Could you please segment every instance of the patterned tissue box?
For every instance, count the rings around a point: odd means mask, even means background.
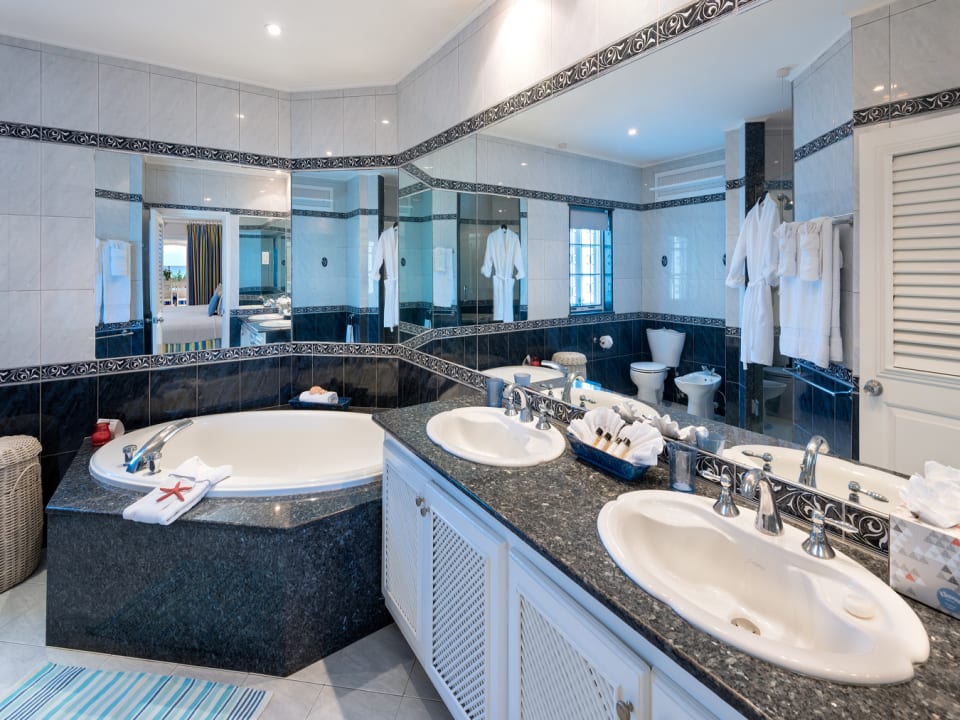
[[[890,584],[894,590],[954,617],[960,619],[960,526],[945,529],[932,526],[922,522],[901,505],[890,515],[890,544],[889,548]]]

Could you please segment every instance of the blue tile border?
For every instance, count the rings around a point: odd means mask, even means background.
[[[236,215],[264,217],[283,218],[289,218],[292,213],[285,211],[270,211],[247,208],[237,208],[216,206],[198,205],[192,205],[169,203],[159,203],[143,202],[144,209],[160,209],[217,212],[225,213]]]
[[[291,216],[306,217],[314,217],[336,219],[348,219],[359,216],[378,216],[381,212],[376,208],[358,208],[353,210],[341,212],[333,211],[326,211],[299,209],[295,208],[291,210]]]
[[[832,129],[800,147],[794,150],[794,162],[797,162],[814,154],[848,137],[853,135],[854,120],[850,120],[837,127]]]
[[[960,107],[960,88],[951,88],[919,96],[862,108],[854,111],[853,124],[855,128],[877,123],[891,121],[939,111],[954,109]]]
[[[105,199],[137,203],[143,203],[143,198],[142,194],[136,193],[127,193],[96,188],[95,191],[95,197]]]

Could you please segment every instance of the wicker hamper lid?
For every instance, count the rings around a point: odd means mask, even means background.
[[[585,354],[579,352],[561,351],[553,354],[551,360],[564,366],[570,368],[570,367],[585,366],[587,362]]]
[[[40,443],[35,437],[25,435],[0,436],[0,471],[20,463],[35,460],[41,451],[42,447]],[[0,474],[0,482],[6,479]]]

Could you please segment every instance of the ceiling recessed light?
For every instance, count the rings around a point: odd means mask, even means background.
[[[208,203],[212,201],[212,198],[210,197],[205,197],[203,201]]]
[[[635,128],[631,128],[627,131],[629,136],[633,136],[637,135],[637,129]]]
[[[876,86],[873,89],[874,92],[881,92],[885,89],[884,85],[881,84]]]
[[[240,119],[244,119],[245,117],[245,115],[241,113],[237,113],[239,114],[236,114],[236,117]]]
[[[333,152],[331,151],[326,151],[326,156],[333,156]]]
[[[382,118],[381,123],[385,125],[389,125],[390,124],[390,120],[388,119],[383,119]]]
[[[527,164],[529,163],[525,162],[526,161],[520,163],[521,167],[525,167],[529,165]]]
[[[281,35],[282,31],[281,27],[277,24],[273,23],[268,23],[270,24],[265,25],[266,32],[270,35],[275,37]]]

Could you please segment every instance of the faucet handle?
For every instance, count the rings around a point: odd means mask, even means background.
[[[725,467],[719,475],[719,480],[721,487],[720,496],[713,506],[714,511],[724,517],[735,517],[739,515],[739,510],[733,501],[731,489],[734,481]]]
[[[161,451],[155,451],[150,453],[146,454],[145,459],[148,465],[149,473],[154,474],[160,472],[160,465]]]
[[[135,444],[129,444],[122,447],[123,456],[123,460],[125,465],[131,462],[133,458],[134,454],[139,447]]]
[[[536,428],[539,430],[548,430],[552,427],[547,417],[547,412],[545,409],[541,409],[537,414],[537,419]]]
[[[802,544],[803,550],[813,557],[824,559],[832,559],[836,554],[829,542],[824,526],[826,524],[845,532],[858,532],[858,528],[848,523],[827,518],[821,510],[814,508],[811,515],[812,528],[809,536]]]

